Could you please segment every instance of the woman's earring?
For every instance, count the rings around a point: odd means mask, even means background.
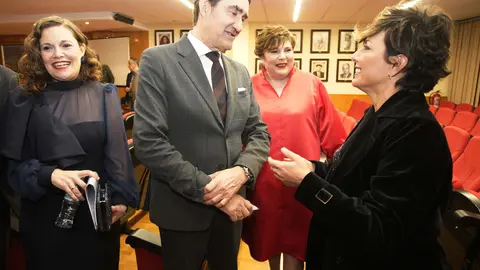
[[[84,64],[85,63],[85,59],[83,55],[81,58],[81,63]]]

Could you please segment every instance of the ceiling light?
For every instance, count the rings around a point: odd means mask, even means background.
[[[294,9],[293,18],[293,22],[296,22],[298,20],[300,12],[302,1],[303,0],[296,0],[296,1]]]
[[[189,8],[193,10],[194,9],[194,5],[188,0],[179,0],[179,1]]]
[[[400,6],[404,9],[407,9],[412,7],[419,3],[421,1],[419,0],[413,0],[409,2],[404,3],[406,4],[404,4]]]
[[[84,23],[87,25],[91,24],[87,21]]]

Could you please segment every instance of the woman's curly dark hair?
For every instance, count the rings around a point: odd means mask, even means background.
[[[80,46],[85,48],[85,54],[82,61],[78,79],[85,81],[99,81],[102,77],[102,72],[101,65],[96,56],[96,53],[88,47],[88,39],[71,21],[57,16],[50,16],[38,20],[33,26],[33,30],[26,38],[24,42],[24,53],[18,63],[20,78],[20,83],[27,92],[32,93],[38,92],[45,87],[47,82],[53,79],[46,69],[40,53],[40,41],[43,31],[48,28],[56,26],[62,26],[70,30]]]
[[[396,86],[402,89],[410,89],[419,91],[424,93],[428,92],[438,83],[439,79],[443,78],[451,74],[447,69],[447,63],[450,56],[450,43],[452,24],[451,18],[436,7],[427,5],[421,6],[414,6],[408,7],[408,3],[403,2],[397,5],[385,8],[375,19],[372,24],[368,25],[365,29],[356,31],[356,39],[360,42],[364,42],[367,38],[375,35],[381,32],[385,31],[385,42],[387,54],[386,61],[390,62],[388,57],[403,54],[408,58],[408,63],[404,70],[404,76],[396,82]]]

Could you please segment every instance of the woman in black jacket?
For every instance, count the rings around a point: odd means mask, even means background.
[[[385,8],[366,29],[357,32],[358,40],[364,44],[352,57],[356,65],[352,85],[368,94],[373,103],[329,164],[308,161],[287,149],[282,149],[287,159],[281,161],[269,158],[269,162],[278,179],[290,186],[298,186],[295,198],[313,212],[309,233],[307,252],[307,269],[367,269],[371,270],[382,269],[416,269],[427,270],[446,269],[444,252],[438,243],[440,215],[451,191],[452,160],[443,130],[429,110],[424,94],[432,89],[440,79],[447,76],[446,64],[449,57],[451,20],[448,16],[432,7],[409,7],[403,4]]]

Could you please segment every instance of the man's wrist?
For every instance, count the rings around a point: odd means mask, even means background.
[[[254,178],[253,174],[248,167],[242,165],[238,165],[238,167],[240,167],[243,171],[246,177],[246,179],[245,183],[249,183],[253,182]]]

